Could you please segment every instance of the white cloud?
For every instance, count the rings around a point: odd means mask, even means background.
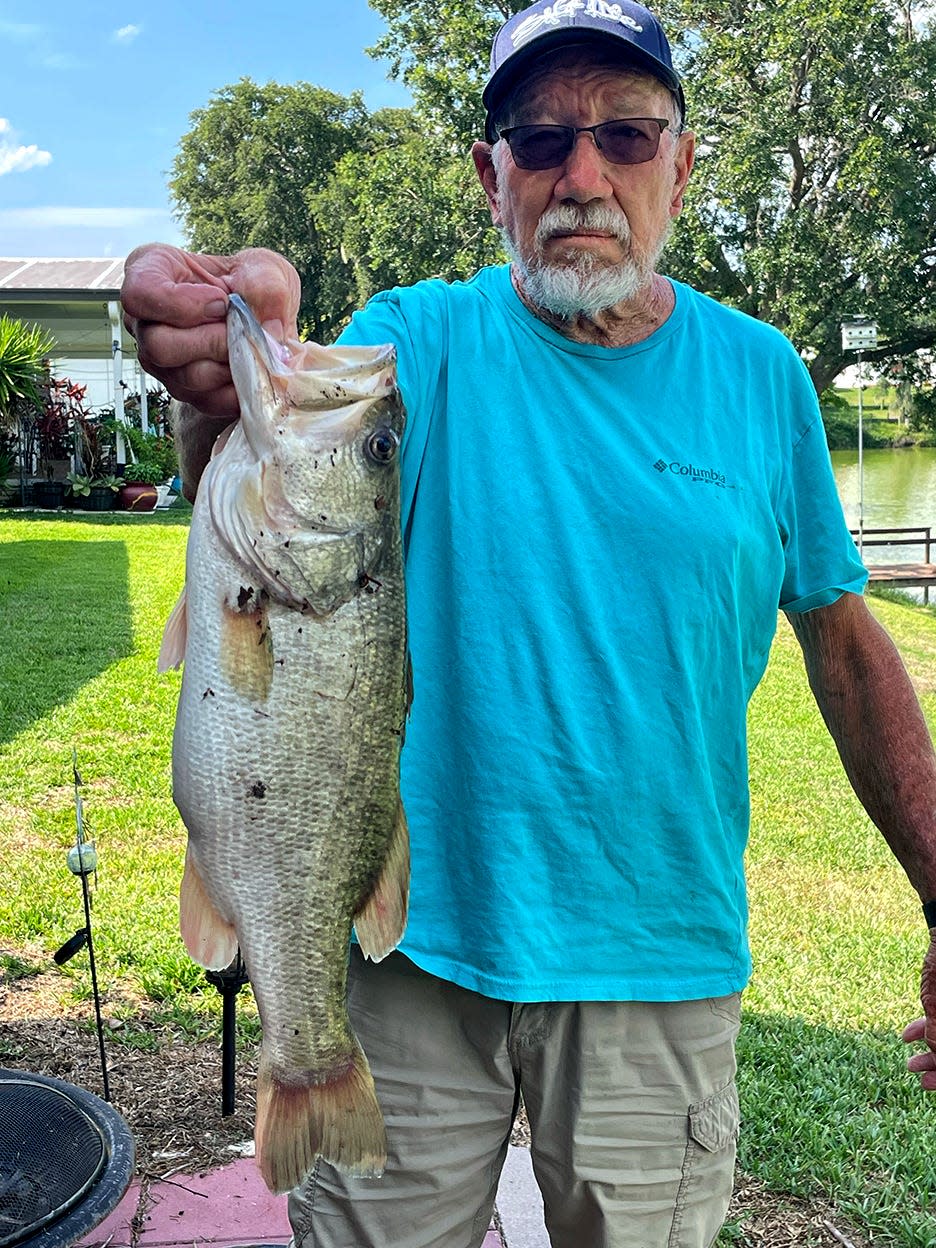
[[[49,52],[47,53],[37,53],[33,62],[43,68],[55,71],[72,69],[81,67],[81,61],[71,53]]]
[[[168,220],[170,215],[167,210],[142,208],[49,206],[24,209],[14,209],[0,210],[0,226],[15,229],[101,228],[112,229],[125,227],[136,228]]]
[[[36,144],[24,145],[17,142],[17,133],[6,118],[0,118],[0,176],[13,172],[23,172],[32,168],[47,165],[53,160],[51,153],[41,149]]]
[[[112,41],[123,44],[129,44],[139,36],[143,28],[134,24],[128,24],[113,32]]]
[[[42,27],[32,23],[23,23],[0,20],[0,38],[8,39],[12,41],[23,42],[28,42],[38,39],[42,33]]]

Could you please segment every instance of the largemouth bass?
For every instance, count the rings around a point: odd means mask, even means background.
[[[159,669],[185,663],[173,743],[173,796],[189,834],[180,905],[182,936],[192,957],[208,969],[229,966],[240,946],[258,1004],[263,1033],[257,1084],[256,1156],[265,1181],[274,1192],[296,1186],[319,1154],[352,1174],[378,1175],[386,1159],[385,1129],[368,1064],[346,1015],[346,978],[352,921],[364,954],[379,960],[396,946],[405,927],[409,872],[408,832],[399,794],[399,756],[409,698],[398,463],[404,415],[395,384],[394,348],[328,348],[304,343],[285,361],[239,296],[230,297],[228,351],[242,415],[224,443],[218,445],[199,485],[188,542],[185,591],[166,628]]]

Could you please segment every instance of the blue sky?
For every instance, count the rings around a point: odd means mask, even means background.
[[[360,89],[370,109],[409,103],[405,89],[387,79],[386,67],[363,52],[383,33],[383,21],[361,0],[308,0],[304,3],[187,0],[108,4],[92,0],[0,0],[0,256],[121,256],[143,241],[182,241],[172,217],[166,181],[180,136],[188,129],[191,110],[206,105],[213,91],[246,75],[260,82],[305,80],[344,94]]]

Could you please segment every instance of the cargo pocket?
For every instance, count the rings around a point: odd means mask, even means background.
[[[740,1115],[736,1086],[733,1082],[705,1100],[689,1107],[687,1143],[668,1248],[711,1248],[725,1219],[732,1191],[737,1138]]]

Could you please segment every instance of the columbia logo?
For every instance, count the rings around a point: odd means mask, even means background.
[[[718,469],[709,467],[701,468],[690,463],[686,464],[676,461],[667,461],[660,457],[652,466],[660,473],[669,472],[674,475],[687,479],[695,483],[711,484],[721,488],[736,489],[734,485],[728,485],[725,475]]]

